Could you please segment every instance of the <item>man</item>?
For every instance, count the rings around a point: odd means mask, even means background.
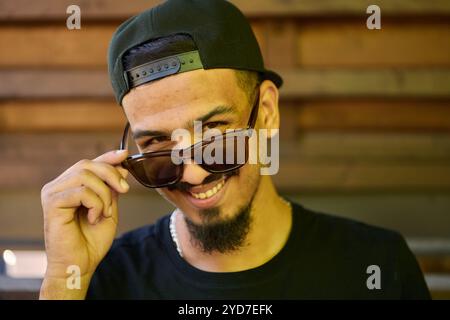
[[[233,161],[225,164],[201,162],[192,155],[184,156],[184,151],[204,151],[212,144],[220,150],[219,141],[231,142],[236,138],[225,133],[230,129],[269,130],[269,139],[275,139],[279,124],[278,89],[283,82],[277,74],[265,69],[257,42],[247,21],[233,5],[221,0],[170,0],[127,21],[118,28],[109,48],[109,72],[118,103],[123,106],[132,134],[141,154],[132,156],[127,153],[128,125],[119,151],[106,153],[93,160],[81,160],[42,189],[48,267],[41,291],[41,299],[121,298],[142,299],[249,299],[257,298],[288,299],[318,299],[429,298],[428,290],[416,261],[402,237],[396,233],[348,220],[310,211],[279,196],[269,175],[261,175],[263,164]],[[117,197],[129,189],[125,179],[128,171],[145,186],[154,188],[177,209],[154,224],[128,233],[114,241],[118,216]],[[221,134],[215,139],[193,144],[191,139],[173,140],[173,132],[178,129],[207,131],[215,128]],[[80,290],[69,290],[66,283],[68,265],[80,268]],[[246,145],[236,151],[248,153],[249,139],[245,139]],[[176,158],[169,150],[183,151]],[[195,125],[196,120],[202,121],[200,127]]]

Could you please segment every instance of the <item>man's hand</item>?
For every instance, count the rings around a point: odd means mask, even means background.
[[[119,165],[127,157],[127,151],[110,151],[93,160],[81,160],[52,181],[46,184],[41,191],[41,196],[44,218],[45,241],[48,264],[40,295],[40,299],[84,299],[93,273],[110,248],[115,237],[118,220],[118,193],[125,193],[130,189],[125,180],[128,172]],[[71,275],[67,273],[67,268],[73,265],[77,266],[81,273],[81,290],[66,288],[66,279]]]

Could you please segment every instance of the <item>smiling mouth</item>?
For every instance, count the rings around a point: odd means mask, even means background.
[[[224,178],[218,182],[212,187],[209,189],[202,192],[197,192],[189,191],[189,192],[194,198],[199,199],[206,199],[210,198],[220,191],[224,185],[226,181],[226,178]]]
[[[221,178],[207,184],[194,186],[187,190],[184,190],[184,193],[189,203],[197,209],[206,209],[214,207],[218,205],[221,200],[224,196],[224,192],[226,192],[226,184],[231,176],[222,176]]]
[[[239,171],[237,170],[221,174],[214,174],[206,179],[205,180],[209,180],[209,182],[198,185],[191,185],[187,183],[181,182],[176,188],[179,193],[180,191],[182,196],[188,201],[190,205],[197,209],[206,209],[214,207],[218,205],[222,201],[225,194],[227,187],[227,182],[231,177],[239,175]]]

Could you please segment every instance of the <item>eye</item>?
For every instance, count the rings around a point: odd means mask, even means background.
[[[144,148],[149,146],[158,144],[170,140],[170,138],[165,136],[157,136],[159,137],[154,137],[140,143],[140,145]]]
[[[204,125],[204,129],[211,129],[216,128],[227,125],[229,123],[225,121],[215,121],[213,122],[209,122]]]

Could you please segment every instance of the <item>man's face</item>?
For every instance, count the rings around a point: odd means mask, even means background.
[[[172,130],[181,129],[188,129],[193,137],[193,120],[202,120],[203,131],[214,128],[225,132],[225,129],[245,128],[250,117],[251,105],[248,96],[238,85],[234,71],[229,69],[219,69],[205,70],[201,69],[168,77],[155,82],[140,86],[130,91],[123,99],[123,107],[131,126],[133,134],[142,131],[153,131],[148,135],[141,136],[135,140],[140,152],[147,152],[164,148],[171,139]],[[181,181],[173,188],[159,188],[158,192],[177,207],[195,224],[202,225],[232,220],[243,208],[247,208],[258,186],[260,179],[258,165],[246,164],[237,171],[234,175],[212,174],[206,171],[196,164],[184,164],[184,172]],[[184,147],[187,141],[182,141]],[[187,143],[189,146],[193,141]]]

